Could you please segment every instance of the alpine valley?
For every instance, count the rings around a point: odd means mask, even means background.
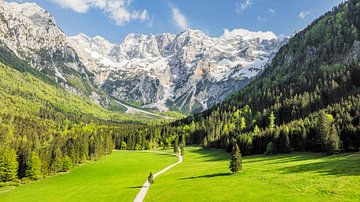
[[[244,29],[224,30],[224,34],[217,38],[208,36],[201,31],[189,29],[177,35],[167,33],[154,35],[145,35],[129,34],[121,43],[113,44],[99,36],[92,38],[83,34],[67,37],[56,24],[55,19],[46,11],[34,3],[10,3],[0,0],[0,38],[1,48],[14,54],[18,57],[27,61],[32,68],[41,72],[70,92],[88,97],[96,103],[109,108],[110,98],[139,107],[165,111],[169,110],[189,113],[202,111],[222,101],[227,97],[245,86],[257,75],[261,72],[280,47],[282,40],[271,32],[252,32]]]
[[[45,201],[73,202],[106,201],[166,201],[194,202],[203,201],[326,201],[360,201],[360,0],[278,0],[212,0],[210,5],[207,0],[186,1],[182,0],[160,1],[136,0],[0,0],[0,202]],[[222,29],[222,27],[237,27],[242,25],[250,29],[269,27],[273,32],[255,32],[244,29]],[[280,37],[273,33],[292,33],[299,28],[291,37]],[[124,36],[121,42],[113,43],[119,33]],[[39,5],[54,13],[58,20],[59,26],[53,16]],[[106,35],[110,40],[99,36],[91,37],[99,33]],[[214,11],[221,13],[214,19]],[[144,25],[153,21],[153,27]],[[70,37],[64,33],[76,33]],[[130,34],[134,32],[147,34]]]

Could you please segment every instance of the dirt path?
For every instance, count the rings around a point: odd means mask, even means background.
[[[134,202],[142,202],[144,199],[150,187],[150,184],[147,179],[144,184],[134,200]],[[154,174],[154,179],[159,175],[167,171],[173,167],[183,162],[183,157],[180,155],[178,155],[178,162],[175,163]]]

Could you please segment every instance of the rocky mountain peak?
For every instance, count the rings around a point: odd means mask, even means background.
[[[83,58],[85,64],[92,60],[94,64],[93,72],[100,76],[99,84],[113,96],[126,101],[137,101],[151,108],[158,108],[164,110],[173,107],[187,112],[207,108],[224,99],[231,93],[247,84],[251,79],[259,73],[277,50],[281,42],[276,35],[270,32],[253,32],[242,29],[230,31],[226,31],[222,37],[211,37],[199,30],[188,29],[177,35],[168,34],[148,35],[130,34],[120,43],[114,46],[110,53],[101,57]],[[84,52],[84,47],[77,47],[77,52]]]
[[[91,37],[81,33],[76,36],[68,37],[56,26],[55,19],[47,12],[35,4],[29,3],[10,3],[0,0],[0,21],[0,42],[14,52],[20,57],[30,62],[34,68],[41,69],[46,68],[65,88],[78,93],[82,90],[100,88],[118,100],[128,102],[137,102],[147,108],[157,108],[161,110],[174,109],[189,113],[206,109],[223,100],[229,95],[243,87],[264,68],[278,49],[281,41],[273,32],[254,32],[243,29],[225,30],[223,35],[219,37],[212,37],[199,30],[188,29],[176,35],[167,33],[146,35],[140,34],[130,34],[120,43],[114,44],[99,36]],[[84,85],[95,85],[86,89]],[[72,74],[78,75],[76,80]]]

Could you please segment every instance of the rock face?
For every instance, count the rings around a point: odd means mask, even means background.
[[[65,89],[76,94],[91,97],[97,97],[96,86],[92,85],[96,75],[92,73],[83,65],[74,49],[70,47],[67,41],[67,37],[57,25],[55,19],[46,11],[34,3],[24,3],[8,2],[0,0],[0,47],[12,51],[17,57],[26,61],[35,69],[43,73],[49,78],[54,80]],[[108,101],[105,99],[92,100],[106,106]]]
[[[129,34],[120,44],[113,44],[99,36],[92,38],[82,34],[68,38],[56,25],[55,20],[50,14],[35,4],[27,3],[10,3],[0,0],[0,42],[16,53],[19,57],[27,60],[35,68],[41,71],[46,71],[67,89],[78,93],[82,93],[79,85],[73,85],[73,74],[79,75],[81,82],[90,85],[90,89],[100,88],[120,101],[135,102],[141,103],[144,108],[156,108],[162,110],[179,110],[185,112],[191,112],[204,110],[219,102],[224,100],[227,96],[243,87],[262,70],[277,51],[281,42],[276,35],[270,32],[252,32],[243,29],[239,29],[231,31],[225,30],[223,35],[217,38],[211,37],[198,30],[187,30],[177,35],[167,33],[155,35],[143,35]],[[96,102],[101,103],[101,98],[93,91],[85,93],[90,97],[94,98]]]
[[[141,102],[147,108],[157,108],[161,110],[174,109],[189,112],[204,110],[223,100],[232,93],[243,87],[255,76],[260,72],[278,49],[280,42],[277,36],[270,32],[252,32],[242,29],[230,31],[226,30],[222,36],[217,38],[210,37],[198,30],[187,30],[177,35],[169,34],[149,35],[142,35],[130,34],[120,44],[110,44],[107,40],[102,40],[98,37],[93,38],[87,37],[83,34],[68,38],[69,43],[79,54],[81,60],[96,76],[96,82],[107,92],[120,100]]]
[[[7,46],[10,49],[19,57],[25,59],[35,68],[42,70],[44,69],[53,70],[54,75],[59,79],[66,80],[63,75],[63,65],[72,68],[78,72],[82,70],[80,62],[77,60],[75,51],[67,45],[67,37],[57,26],[54,18],[46,11],[34,3],[24,3],[20,4],[14,2],[10,3],[0,0],[0,39],[3,45]]]

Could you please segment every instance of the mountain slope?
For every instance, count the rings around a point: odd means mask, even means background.
[[[340,5],[313,22],[310,26],[298,33],[285,45],[281,48],[265,71],[246,87],[232,96],[225,102],[203,113],[174,124],[177,125],[188,125],[192,128],[191,141],[201,143],[206,146],[224,147],[229,149],[232,140],[236,140],[241,146],[242,153],[262,153],[266,151],[268,145],[278,152],[288,152],[292,149],[303,151],[305,150],[333,152],[338,149],[358,150],[360,145],[360,126],[359,117],[360,111],[359,78],[360,66],[359,62],[360,56],[360,0],[350,0]]]
[[[102,91],[93,84],[94,75],[89,71],[85,67],[79,60],[77,54],[67,43],[67,37],[57,25],[55,19],[46,11],[34,3],[24,3],[8,2],[0,0],[0,48],[8,52],[12,52],[17,57],[27,62],[29,66],[46,76],[48,80],[52,80],[68,91],[78,95],[84,95],[91,98],[94,102],[104,106],[109,107],[110,101]]]
[[[33,74],[26,71],[24,72],[20,72],[10,67],[0,63],[0,95],[2,99],[0,103],[1,112],[1,116],[20,116],[31,117],[35,119],[50,119],[57,122],[68,120],[78,123],[91,121],[123,123],[122,122],[128,123],[133,122],[133,123],[154,121],[154,116],[160,120],[166,118],[155,114],[147,114],[138,112],[123,114],[123,108],[109,110],[98,105],[88,98],[75,95],[51,83],[46,83]]]
[[[270,32],[251,32],[247,30],[239,29],[231,31],[226,30],[222,36],[217,38],[211,37],[198,30],[187,30],[177,35],[172,34],[144,35],[129,34],[120,44],[113,44],[99,36],[91,38],[83,34],[72,37],[67,37],[56,24],[55,19],[46,11],[34,3],[19,3],[0,0],[0,47],[11,51],[18,57],[28,62],[32,68],[41,72],[66,90],[75,94],[88,97],[96,103],[109,108],[112,98],[125,102],[140,105],[144,108],[157,109],[162,111],[173,110],[189,113],[206,109],[218,103],[237,90],[247,85],[252,78],[257,75],[270,60],[278,49],[281,41],[276,35]]]
[[[126,37],[122,43],[115,45],[99,37],[91,38],[81,34],[77,36],[68,38],[70,44],[79,54],[81,60],[96,76],[97,83],[107,92],[120,100],[129,101],[135,101],[143,104],[147,108],[159,108],[160,110],[175,109],[185,112],[201,111],[223,100],[233,92],[243,87],[262,70],[264,66],[272,57],[279,47],[280,41],[277,36],[270,32],[252,32],[241,29],[231,31],[225,30],[224,35],[218,38],[212,38],[198,30],[188,30],[177,35],[169,34],[149,35],[151,36],[131,34]]]

